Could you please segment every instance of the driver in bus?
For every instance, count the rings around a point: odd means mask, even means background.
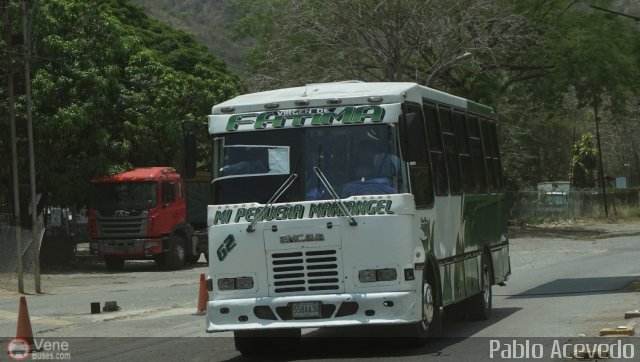
[[[398,157],[381,149],[384,145],[379,142],[368,139],[360,143],[355,154],[356,158],[355,177],[354,181],[348,183],[343,190],[341,196],[344,198],[356,195],[372,195],[397,193],[397,189],[391,186],[390,180],[398,175],[400,165],[400,161]]]

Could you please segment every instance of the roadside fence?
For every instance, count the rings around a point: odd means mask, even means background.
[[[17,284],[18,258],[16,236],[16,227],[6,222],[0,222],[0,287],[11,290],[17,290]],[[23,275],[27,277],[32,277],[35,272],[35,264],[33,246],[32,229],[21,228],[22,251]],[[39,244],[42,239],[42,232],[39,239]]]
[[[605,216],[602,193],[595,190],[579,190],[566,193],[556,193],[542,194],[537,191],[506,191],[506,198],[508,210],[508,217],[511,222],[518,223],[532,221],[571,219],[579,219],[600,218]],[[637,190],[633,192],[615,192],[607,193],[607,201],[609,216],[614,217],[640,216],[640,195]]]

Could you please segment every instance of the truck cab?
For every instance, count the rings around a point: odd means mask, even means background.
[[[97,177],[92,180],[92,187],[90,207],[88,213],[91,240],[90,247],[91,254],[103,257],[108,270],[119,270],[123,268],[125,260],[151,259],[170,269],[178,269],[184,266],[185,262],[197,262],[201,254],[206,248],[206,237],[200,242],[201,233],[187,218],[187,199],[185,182],[172,167],[147,167],[135,169],[107,177]]]

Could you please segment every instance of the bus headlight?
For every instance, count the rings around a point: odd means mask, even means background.
[[[239,289],[252,289],[254,285],[254,282],[252,277],[238,277],[240,278],[236,278],[236,288]]]
[[[359,281],[363,283],[368,282],[375,282],[377,278],[376,279],[377,272],[376,274],[376,270],[360,270],[358,275]]]
[[[380,281],[391,281],[396,279],[397,278],[397,274],[395,269],[390,268],[388,269],[381,269],[377,270],[377,280]]]
[[[381,281],[392,281],[397,279],[397,271],[393,268],[386,268],[384,269],[376,269],[360,270],[358,274],[359,281],[362,283]]]
[[[219,290],[232,290],[236,289],[235,286],[235,279],[233,278],[221,278],[223,279],[218,279],[217,284]]]
[[[219,290],[227,290],[248,289],[252,289],[254,286],[254,281],[252,277],[239,277],[237,278],[224,278],[218,279],[217,284]]]

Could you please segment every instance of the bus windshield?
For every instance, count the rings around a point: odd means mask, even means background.
[[[409,190],[406,168],[401,160],[395,124],[367,125],[330,127],[313,127],[227,134],[214,140],[214,158],[213,162],[214,176],[213,187],[214,203],[221,204],[252,202],[265,203],[282,182],[292,173],[298,174],[298,180],[279,202],[332,199],[329,193],[314,171],[314,167],[318,167],[341,198],[359,195],[374,195],[404,193]]]

